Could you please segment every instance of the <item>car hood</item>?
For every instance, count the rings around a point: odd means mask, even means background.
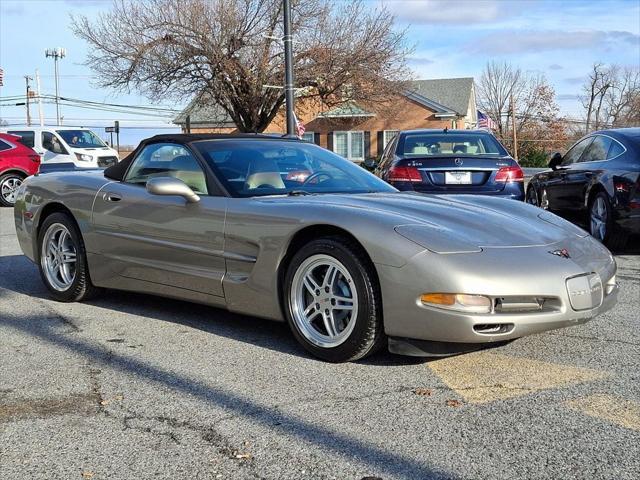
[[[522,202],[486,196],[470,195],[427,195],[410,192],[346,195],[316,195],[303,197],[305,203],[316,202],[343,208],[362,209],[368,213],[383,215],[386,222],[393,221],[396,232],[428,249],[441,253],[457,253],[479,251],[486,248],[527,247],[551,245],[566,239],[587,236],[586,232],[554,215]]]

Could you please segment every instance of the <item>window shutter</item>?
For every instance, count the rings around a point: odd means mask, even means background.
[[[334,141],[333,136],[333,132],[329,132],[327,135],[327,149],[331,151],[333,151],[333,145]]]
[[[371,132],[369,131],[365,131],[364,134],[364,160],[371,158],[371,140],[370,136]]]
[[[381,157],[383,153],[385,145],[384,144],[384,131],[378,131],[377,134],[377,157]]]
[[[320,133],[316,132],[314,132],[314,142],[316,145],[320,145]]]

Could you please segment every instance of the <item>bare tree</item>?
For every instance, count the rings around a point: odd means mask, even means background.
[[[282,35],[282,0],[114,0],[111,10],[101,14],[94,22],[83,16],[73,18],[73,28],[76,35],[88,42],[91,48],[87,61],[97,75],[99,85],[127,91],[136,90],[154,99],[168,97],[183,99],[203,94],[227,112],[241,131],[260,132],[268,126],[284,102],[284,90],[264,87],[266,85],[282,85],[284,74],[284,50],[279,39]],[[392,17],[385,9],[368,9],[361,0],[346,2],[318,0],[293,0],[294,59],[296,86],[305,88],[298,95],[316,98],[331,106],[350,100],[388,100],[392,91],[402,88],[398,81],[407,78],[405,33],[394,30]]]
[[[519,68],[507,63],[489,62],[485,67],[479,81],[478,88],[478,99],[480,107],[494,119],[498,125],[499,134],[504,137],[512,124],[512,115],[515,114],[516,132],[526,129],[529,124],[545,117],[550,119],[556,117],[558,112],[555,103],[555,92],[548,84],[544,75],[533,73],[525,73]],[[511,97],[514,104],[512,108]]]
[[[584,94],[582,101],[584,107],[586,111],[586,121],[585,126],[586,132],[589,132],[594,124],[596,129],[600,128],[601,118],[601,112],[603,103],[607,90],[611,87],[610,80],[610,72],[603,63],[595,63],[588,77],[588,81],[583,87]]]
[[[640,113],[637,108],[640,103],[640,69],[628,67],[623,68],[615,65],[610,68],[610,80],[611,86],[604,96],[606,122],[614,127],[635,126],[640,125],[639,119]]]
[[[526,87],[526,82],[520,69],[508,63],[491,61],[487,63],[483,71],[478,84],[478,102],[482,110],[490,116],[498,124],[498,131],[501,136],[505,135],[510,121],[510,97],[513,95],[516,99],[521,96]]]
[[[601,63],[595,63],[583,87],[583,94],[582,101],[586,117],[585,128],[587,133],[604,127],[621,127],[638,125],[640,121],[637,106],[640,102],[640,70],[636,67],[621,67],[617,65],[607,66]]]
[[[546,164],[546,156],[550,150],[564,148],[566,141],[565,124],[559,116],[559,108],[555,100],[555,91],[548,83],[544,75],[524,72],[518,67],[508,63],[488,62],[478,82],[478,104],[498,125],[498,135],[505,144],[512,146],[513,142],[509,131],[513,122],[517,133],[519,158],[524,165],[539,166]],[[513,97],[513,106],[510,104]]]

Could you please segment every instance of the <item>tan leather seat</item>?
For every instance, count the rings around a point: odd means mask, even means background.
[[[260,157],[253,158],[249,167],[249,173],[245,182],[245,189],[249,190],[264,187],[271,187],[275,189],[284,189],[286,188],[279,171],[278,164],[273,160]]]

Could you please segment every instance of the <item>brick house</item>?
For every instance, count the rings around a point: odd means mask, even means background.
[[[379,156],[388,142],[398,130],[421,128],[475,128],[477,121],[476,99],[473,78],[455,78],[449,79],[422,80],[411,82],[410,88],[388,105],[349,102],[328,110],[317,101],[303,99],[296,102],[296,114],[306,127],[305,139],[335,152],[353,161],[360,162],[368,158]],[[235,124],[222,108],[201,96],[192,101],[174,121],[186,132],[186,117],[190,117],[191,133],[232,133],[237,131]],[[286,130],[284,111],[278,114],[267,128],[264,133],[282,133]]]

